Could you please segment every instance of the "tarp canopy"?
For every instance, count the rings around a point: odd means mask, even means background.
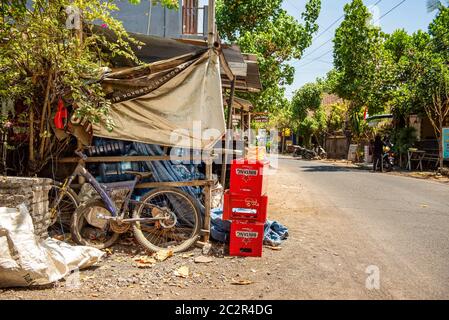
[[[103,82],[105,89],[111,96],[113,104],[109,113],[115,124],[114,130],[110,131],[102,124],[94,125],[94,136],[99,137],[186,148],[203,149],[212,148],[225,132],[225,128],[219,58],[218,53],[212,49],[205,49],[196,52],[142,66],[118,71],[109,75]]]

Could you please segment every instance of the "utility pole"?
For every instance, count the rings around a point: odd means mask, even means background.
[[[214,45],[215,39],[215,22],[216,18],[215,13],[215,0],[209,0],[208,5],[208,46],[211,47]]]

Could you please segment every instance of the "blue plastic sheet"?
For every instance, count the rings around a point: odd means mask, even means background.
[[[143,161],[145,162],[133,163],[133,171],[152,172],[152,177],[145,181],[162,182],[178,182],[204,179],[204,175],[199,172],[197,164],[187,162],[183,163],[176,161]],[[97,151],[108,155],[115,154],[113,155],[134,156],[160,156],[165,154],[160,146],[141,143],[127,142],[122,145],[118,145],[116,141],[108,139],[96,138],[93,144],[98,148],[102,147]],[[117,167],[117,170],[110,170],[113,174],[105,176],[105,174],[96,178],[102,182],[123,181],[134,179],[134,176],[129,176],[122,173],[121,167]],[[196,201],[202,216],[204,217],[205,207],[201,201],[202,187],[182,187],[180,189],[193,197]],[[150,189],[139,189],[132,195],[135,200],[139,201],[141,196],[147,193]],[[188,218],[190,214],[180,215],[183,220],[179,222],[186,225],[189,225],[194,222]],[[172,197],[171,200],[175,206],[179,199]],[[182,203],[178,203],[177,207],[182,208]],[[181,148],[179,152],[184,152]],[[123,163],[118,165],[122,167]]]

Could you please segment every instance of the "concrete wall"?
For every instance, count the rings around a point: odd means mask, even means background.
[[[32,218],[36,236],[43,238],[47,238],[48,236],[47,230],[50,225],[50,214],[48,209],[49,205],[48,200],[48,194],[51,188],[52,179],[31,178],[7,177],[0,177],[0,207],[6,207],[13,208],[23,203],[28,209]]]
[[[346,159],[347,157],[347,141],[345,137],[341,137],[340,136],[336,137],[330,137],[326,138],[325,149],[327,153],[328,158],[333,159]]]
[[[172,10],[164,8],[159,4],[155,5],[151,5],[151,1],[143,1],[138,5],[133,5],[126,1],[116,3],[120,11],[115,12],[113,16],[119,20],[122,21],[125,28],[128,32],[144,34],[148,34],[161,37],[174,38],[179,38],[182,34],[182,0],[179,0],[180,10]],[[149,34],[148,32],[148,24],[150,24]]]

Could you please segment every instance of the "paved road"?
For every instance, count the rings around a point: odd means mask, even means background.
[[[370,172],[342,167],[320,162],[312,162],[287,159],[280,159],[280,171],[290,178],[296,180],[300,188],[299,193],[293,192],[298,198],[303,200],[303,205],[298,208],[298,214],[307,210],[313,210],[316,214],[313,219],[322,224],[334,224],[323,231],[323,236],[327,236],[334,240],[332,244],[341,256],[365,262],[379,267],[382,284],[382,297],[397,298],[449,298],[449,185],[440,183],[386,174],[374,174]],[[334,238],[332,228],[340,235]],[[356,252],[352,249],[357,247]]]

